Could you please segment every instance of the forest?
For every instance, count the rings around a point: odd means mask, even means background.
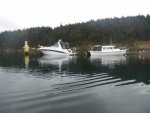
[[[145,15],[147,16],[141,15],[137,15],[139,16],[132,16],[117,18],[118,17],[101,19],[96,20],[92,20],[85,22],[72,24],[64,25],[65,26],[61,25],[60,26],[55,28],[47,27],[38,27],[19,30],[9,31],[5,31],[0,33],[0,49],[4,49],[9,48],[18,49],[23,47],[25,41],[28,41],[29,46],[37,48],[39,44],[40,45],[46,46],[51,45],[59,39],[63,39],[62,40],[70,43],[70,45],[78,47],[81,46],[85,46],[91,44],[109,44],[110,39],[112,38],[114,44],[128,42],[135,40],[150,40],[150,15]]]

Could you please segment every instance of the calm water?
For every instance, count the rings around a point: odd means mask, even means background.
[[[25,56],[23,54],[15,52],[16,53],[4,53],[0,52],[0,113],[150,113],[150,57],[148,57],[150,53],[145,53],[148,55],[144,56],[137,54],[132,54],[126,57],[122,56],[108,57],[81,57],[75,56],[63,57],[37,56],[33,55]]]

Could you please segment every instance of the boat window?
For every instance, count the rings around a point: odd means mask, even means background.
[[[101,51],[101,47],[93,47],[92,50],[95,51]]]
[[[107,50],[107,48],[105,47],[103,47],[103,50]]]
[[[62,47],[62,49],[67,49],[67,47],[66,43],[62,42],[60,43]]]
[[[69,43],[66,42],[66,46],[68,50],[69,48]]]
[[[107,47],[108,50],[114,49],[111,47]]]

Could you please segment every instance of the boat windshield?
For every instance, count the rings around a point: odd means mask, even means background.
[[[60,43],[62,47],[62,49],[68,49],[69,48],[69,44],[65,42],[60,42]]]
[[[51,46],[56,47],[58,47],[59,46],[57,41],[54,45]]]
[[[114,48],[112,47],[107,47],[107,50],[112,50]]]
[[[99,46],[96,46],[92,47],[92,50],[95,51],[101,51],[101,48],[103,47]]]
[[[67,49],[69,49],[69,43],[65,42],[66,44]]]

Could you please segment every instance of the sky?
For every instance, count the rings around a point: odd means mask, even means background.
[[[34,27],[42,27],[42,26],[55,28],[61,25],[65,25],[84,22],[88,22],[86,21],[101,19],[118,17],[119,18],[123,16],[125,17],[130,16],[145,15],[150,14],[150,0],[0,0],[0,32],[5,31],[11,31],[20,29],[24,29]]]

